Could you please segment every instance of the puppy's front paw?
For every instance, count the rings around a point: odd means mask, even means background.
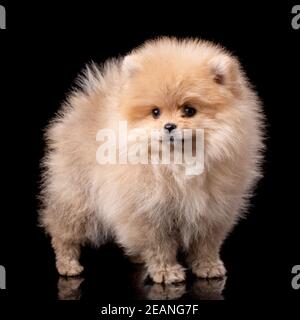
[[[192,269],[193,272],[197,277],[202,278],[217,278],[224,277],[226,273],[226,270],[222,261],[220,260],[216,260],[218,261],[200,261],[193,264]]]
[[[84,269],[79,263],[77,260],[72,260],[68,261],[57,261],[56,266],[58,271],[60,275],[65,276],[76,276],[82,273],[83,269]]]
[[[179,282],[181,282],[185,280],[185,272],[183,267],[178,264],[174,265],[153,266],[149,268],[149,274],[153,281],[157,283],[163,283],[169,284]]]

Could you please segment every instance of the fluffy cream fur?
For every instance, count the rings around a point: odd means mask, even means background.
[[[219,257],[219,250],[225,238],[245,209],[254,184],[260,175],[261,151],[263,147],[263,115],[257,96],[249,84],[236,58],[219,46],[201,40],[161,38],[147,42],[124,58],[107,62],[101,68],[94,65],[88,67],[84,76],[80,78],[80,89],[74,91],[47,129],[46,135],[48,151],[43,161],[43,172],[41,222],[51,237],[56,256],[57,269],[61,275],[78,275],[83,269],[79,262],[80,247],[88,243],[99,245],[111,236],[123,247],[126,254],[145,263],[150,277],[156,282],[176,282],[185,280],[184,268],[175,260],[179,247],[186,252],[188,265],[198,277],[217,277],[225,275],[225,269]],[[186,176],[180,165],[99,165],[96,161],[96,152],[99,145],[96,140],[96,134],[100,128],[115,128],[118,120],[127,120],[130,128],[141,127],[149,129],[162,128],[166,122],[175,122],[179,128],[203,128],[205,132],[205,169],[203,174],[196,176]],[[180,107],[187,104],[192,105],[197,109],[196,115],[190,118],[182,117]],[[161,116],[154,120],[150,111],[156,106],[162,109]]]

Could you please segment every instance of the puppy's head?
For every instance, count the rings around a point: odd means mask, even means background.
[[[213,127],[214,121],[229,109],[242,93],[241,79],[242,75],[237,60],[220,47],[210,43],[196,40],[181,40],[164,38],[147,42],[124,58],[122,69],[124,80],[123,94],[121,100],[121,113],[128,122],[129,128],[141,127],[148,130],[161,130],[167,136],[171,134],[176,135],[177,130],[188,129],[208,129]]]

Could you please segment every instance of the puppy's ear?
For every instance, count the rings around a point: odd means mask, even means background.
[[[241,72],[241,68],[240,70],[239,62],[233,57],[225,54],[221,54],[211,60],[210,63],[214,81],[221,86],[224,86],[231,90],[235,94],[240,91],[238,89],[240,84],[241,76],[240,78]]]
[[[141,67],[136,57],[132,54],[125,56],[122,65],[122,71],[126,77],[131,77],[138,72],[141,68]]]

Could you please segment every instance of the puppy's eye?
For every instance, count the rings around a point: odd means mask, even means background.
[[[152,110],[152,114],[153,118],[157,119],[160,115],[160,113],[161,113],[159,108],[155,108],[153,109]]]
[[[193,117],[196,113],[197,112],[195,108],[191,106],[187,105],[185,107],[184,105],[182,109],[183,111],[183,116],[186,117]]]

